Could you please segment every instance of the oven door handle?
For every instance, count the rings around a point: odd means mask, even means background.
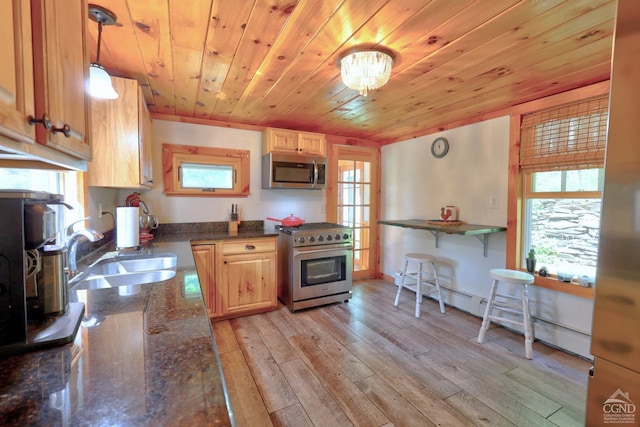
[[[318,249],[313,249],[309,250],[305,248],[304,250],[300,250],[299,248],[295,249],[294,250],[294,255],[299,254],[309,254],[325,252],[331,251],[342,250],[353,250],[353,246],[341,246],[337,247],[325,246],[324,248]]]

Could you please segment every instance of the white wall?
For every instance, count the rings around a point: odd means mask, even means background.
[[[453,205],[459,207],[459,219],[471,224],[507,226],[507,195],[509,136],[509,116],[490,120],[385,146],[382,150],[381,218],[387,220],[410,219],[439,219],[440,206]],[[435,240],[430,232],[384,225],[380,229],[381,253],[381,271],[390,277],[399,270],[403,253],[418,251],[436,256],[441,266],[441,280],[447,289],[445,297],[446,303],[482,317],[491,280],[487,271],[492,268],[504,268],[506,260],[506,232],[490,234],[488,256],[484,258],[481,243],[476,237],[440,234],[440,248],[435,248]],[[589,332],[591,328],[592,301],[532,286],[530,291],[532,312],[537,318],[535,325],[536,338],[589,358]],[[450,142],[449,154],[441,159],[435,159],[430,151],[432,141],[439,136],[445,136]],[[497,199],[497,208],[491,208],[490,199]]]
[[[326,221],[326,202],[325,191],[309,190],[262,190],[261,185],[261,145],[262,137],[260,132],[159,120],[153,120],[153,173],[156,184],[152,190],[140,191],[142,200],[147,204],[151,213],[157,215],[161,223],[224,221],[228,219],[228,215],[232,203],[238,204],[241,218],[245,220],[264,220],[267,228],[272,227],[274,222],[265,220],[267,216],[281,218],[293,214],[309,222]],[[167,196],[163,193],[162,172],[162,143],[250,150],[251,171],[250,180],[250,193],[248,197],[199,197]],[[132,191],[128,190],[118,190],[118,199],[121,205]]]

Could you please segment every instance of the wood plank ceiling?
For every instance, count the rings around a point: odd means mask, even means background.
[[[225,122],[306,130],[384,143],[400,141],[488,117],[517,104],[609,79],[616,0],[263,0],[91,0],[117,14],[117,25],[103,28],[100,61],[111,74],[140,81],[149,109],[159,117],[176,116]],[[395,61],[389,84],[364,97],[343,85],[337,60],[346,49],[363,44],[380,44],[394,51]],[[96,57],[97,23],[89,22],[91,61]]]

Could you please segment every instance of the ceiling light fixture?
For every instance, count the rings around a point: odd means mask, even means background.
[[[376,47],[378,48],[354,50],[348,51],[340,60],[340,65],[342,80],[346,86],[359,92],[359,94],[366,97],[369,91],[379,88],[388,82],[394,60],[390,51],[384,48]]]
[[[90,64],[90,79],[89,90],[92,97],[106,99],[114,99],[118,98],[118,94],[113,87],[111,77],[100,63],[101,36],[103,25],[115,25],[117,16],[107,9],[100,6],[91,4],[89,7],[89,16],[91,20],[98,23],[98,36],[96,61]]]

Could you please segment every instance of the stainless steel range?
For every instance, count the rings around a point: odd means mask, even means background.
[[[278,297],[292,311],[342,301],[347,302],[352,296],[353,240],[353,229],[341,225],[330,223],[304,223],[295,227],[275,226],[280,232],[278,240],[279,261],[278,272]]]

